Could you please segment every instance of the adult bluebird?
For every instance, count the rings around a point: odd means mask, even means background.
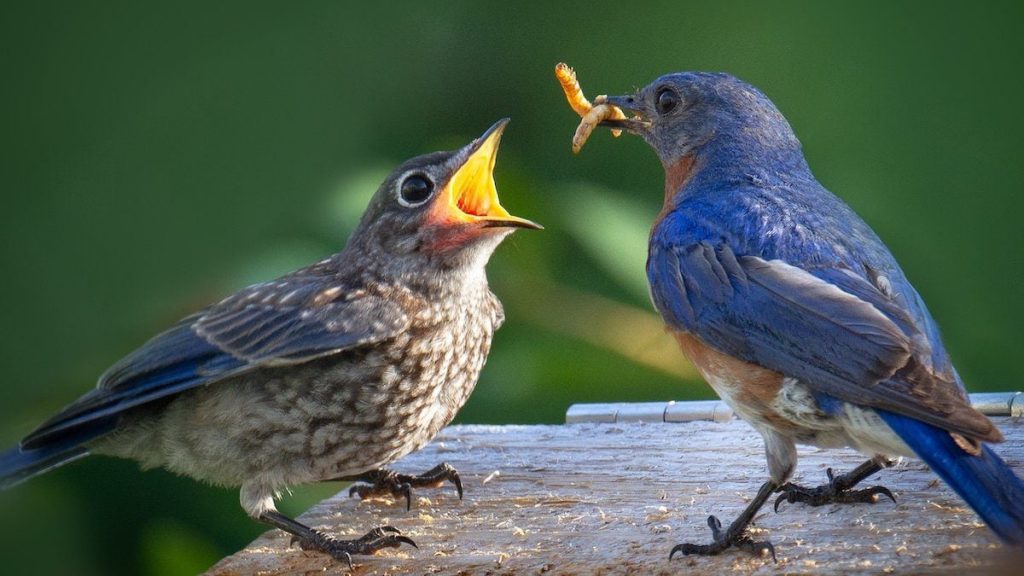
[[[935,321],[886,246],[862,219],[814,178],[789,123],[761,91],[731,75],[716,73],[687,72],[665,75],[634,94],[598,100],[635,113],[634,118],[606,120],[601,124],[639,134],[656,152],[665,170],[664,205],[650,233],[647,274],[654,303],[682,350],[720,397],[764,437],[769,477],[741,515],[724,530],[714,515],[707,520],[714,538],[710,544],[679,544],[670,553],[718,554],[732,545],[775,556],[769,542],[753,542],[746,529],[754,515],[773,494],[780,493],[774,507],[785,501],[811,503],[873,501],[880,494],[893,497],[883,486],[854,491],[852,486],[889,464],[892,456],[918,456],[949,484],[1003,541],[1015,545],[1024,544],[1024,484],[988,445],[1004,439],[989,419],[971,407],[963,385],[945,349]],[[871,458],[865,464],[814,489],[787,483],[797,463],[796,443],[827,447],[852,446]]]
[[[0,456],[0,482],[13,484],[90,453],[125,457],[217,485],[240,486],[241,506],[251,517],[293,534],[303,548],[321,551],[351,564],[351,556],[414,542],[392,527],[378,527],[356,540],[338,540],[278,513],[274,498],[289,486],[329,480],[361,480],[372,484],[353,488],[361,494],[382,490],[405,496],[408,508],[411,488],[452,481],[462,497],[461,480],[446,463],[420,476],[400,475],[383,467],[425,444],[453,418],[473,390],[489,351],[493,333],[504,321],[502,306],[489,288],[484,268],[496,246],[516,228],[540,228],[535,223],[510,215],[499,203],[492,174],[501,135],[508,120],[501,121],[461,150],[424,155],[401,164],[381,185],[342,252],[273,281],[251,286],[186,318],[116,363],[101,376],[97,386]]]

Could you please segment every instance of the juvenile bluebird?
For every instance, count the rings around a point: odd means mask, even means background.
[[[862,219],[814,178],[790,125],[769,99],[754,87],[728,74],[687,72],[665,75],[634,94],[601,100],[636,114],[634,118],[606,120],[601,124],[639,134],[656,152],[665,170],[664,206],[651,229],[647,273],[653,301],[682,350],[720,397],[764,437],[769,477],[741,515],[725,530],[713,515],[707,520],[714,536],[711,544],[678,544],[670,554],[717,554],[732,546],[775,555],[770,542],[754,542],[745,530],[756,513],[773,494],[780,493],[774,507],[785,501],[819,505],[829,502],[873,502],[878,494],[893,497],[883,486],[853,491],[854,485],[886,466],[894,456],[918,456],[949,484],[1005,543],[1024,545],[1024,484],[987,444],[1003,441],[1000,431],[970,404],[963,385],[943,345],[935,321],[885,245]],[[806,488],[788,482],[797,463],[796,443],[827,447],[852,446],[871,458],[848,474],[833,476],[820,488]]]
[[[395,474],[383,467],[424,445],[452,420],[472,391],[489,352],[493,333],[504,321],[502,306],[488,286],[484,268],[496,246],[516,228],[541,228],[537,224],[511,215],[499,204],[492,173],[505,119],[460,150],[427,154],[402,163],[381,185],[342,252],[270,282],[253,285],[180,321],[113,365],[100,377],[98,386],[32,432],[16,447],[0,455],[0,483],[11,485],[91,453],[137,459],[145,468],[162,467],[215,485],[240,486],[241,507],[253,518],[293,534],[303,548],[321,551],[351,564],[351,556],[414,542],[392,527],[378,527],[356,540],[339,540],[286,517],[275,509],[275,497],[289,486],[331,480],[362,480],[373,485],[353,488],[362,495],[383,490],[405,496],[408,508],[411,488],[451,481],[463,496],[459,475],[445,463],[418,477]]]

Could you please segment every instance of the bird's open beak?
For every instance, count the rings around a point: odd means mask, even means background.
[[[595,104],[607,103],[617,107],[624,111],[633,113],[636,117],[624,119],[607,119],[600,122],[599,125],[613,129],[620,129],[628,131],[635,134],[641,134],[650,127],[650,123],[644,117],[643,111],[639,107],[635,96],[606,96],[595,99]]]
[[[514,227],[534,229],[543,229],[539,224],[512,215],[500,205],[493,177],[493,172],[501,136],[509,120],[505,118],[497,122],[480,137],[468,145],[459,155],[466,158],[450,179],[441,197],[447,198],[446,217],[455,222],[480,224],[484,227]]]

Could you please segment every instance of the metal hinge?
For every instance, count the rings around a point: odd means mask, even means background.
[[[631,403],[608,403],[574,404],[568,408],[565,420],[567,424],[588,422],[593,423],[651,422],[684,422],[705,420],[725,423],[733,417],[733,410],[722,400],[710,400],[708,401],[682,401]],[[973,407],[989,416],[1006,416],[1019,417],[1024,415],[1024,392],[998,392],[996,393],[975,393],[969,395]]]

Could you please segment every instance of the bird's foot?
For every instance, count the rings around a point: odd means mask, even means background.
[[[357,494],[363,499],[381,495],[404,496],[407,504],[407,510],[411,509],[412,489],[424,487],[439,487],[446,481],[450,482],[455,485],[460,501],[463,497],[463,484],[457,471],[447,463],[442,463],[426,472],[416,476],[398,473],[387,469],[380,469],[369,472],[355,479],[367,483],[353,485],[348,492],[350,497]]]
[[[750,535],[747,529],[748,522],[737,520],[727,529],[723,531],[720,521],[713,515],[708,518],[707,523],[712,532],[713,542],[709,544],[698,544],[684,543],[674,546],[670,553],[670,561],[677,552],[686,555],[717,555],[731,547],[744,550],[756,556],[764,557],[770,555],[773,561],[777,561],[773,544],[768,541],[755,541]]]
[[[896,499],[890,490],[882,486],[873,486],[865,489],[853,490],[852,486],[856,483],[849,474],[835,476],[832,469],[828,468],[826,472],[828,479],[828,483],[814,488],[810,488],[791,483],[787,483],[779,487],[777,491],[781,493],[774,503],[774,508],[777,513],[780,505],[783,501],[791,503],[801,502],[813,506],[819,506],[831,503],[877,503],[879,495],[886,496],[895,503]]]
[[[353,569],[352,555],[371,555],[384,548],[397,548],[403,543],[418,548],[413,540],[401,534],[399,530],[391,526],[385,526],[375,528],[360,538],[353,540],[340,540],[313,529],[307,537],[295,537],[292,541],[298,541],[301,549],[322,552],[328,554],[337,560],[346,562],[350,570]]]

